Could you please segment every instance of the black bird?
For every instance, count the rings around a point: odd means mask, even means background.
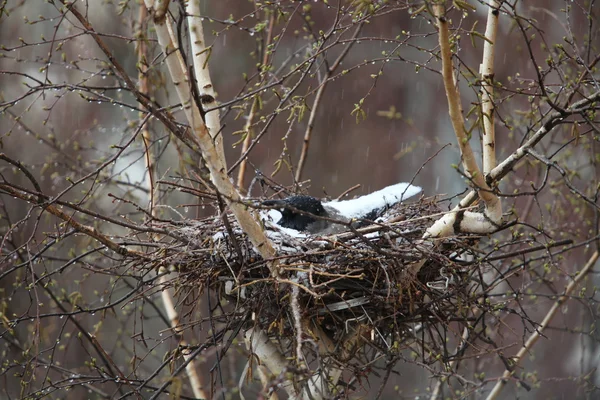
[[[348,223],[349,219],[342,216],[336,210],[331,207],[324,206],[321,201],[311,196],[301,195],[296,195],[284,199],[270,200],[264,201],[262,205],[277,207],[283,216],[276,223],[283,227],[293,229],[299,231],[306,231],[310,233],[329,234],[337,233],[344,230],[344,225],[335,223],[326,219],[333,219]]]
[[[373,221],[380,217],[384,211],[395,204],[419,193],[422,188],[406,183],[399,183],[356,199],[341,201],[335,201],[324,203],[318,199],[311,196],[301,195],[295,195],[284,199],[268,200],[261,203],[266,206],[277,207],[282,215],[277,224],[283,227],[314,234],[327,235],[336,234],[348,230],[348,223],[352,223],[352,227],[358,228],[369,223],[364,220]]]

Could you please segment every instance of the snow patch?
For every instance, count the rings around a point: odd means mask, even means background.
[[[225,232],[217,232],[212,236],[212,240],[215,242],[219,241],[226,238],[227,234],[226,236]]]
[[[334,201],[322,204],[336,209],[342,215],[350,219],[363,217],[373,210],[384,208],[405,200],[421,192],[421,187],[411,185],[408,183],[399,183],[387,187],[372,193],[355,199],[342,201]]]
[[[289,228],[284,227],[274,224],[268,226],[275,230],[267,230],[266,233],[269,238],[273,240],[285,239],[285,237],[300,238],[306,238],[307,235],[296,230]]]

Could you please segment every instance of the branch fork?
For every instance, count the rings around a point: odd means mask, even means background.
[[[440,55],[442,63],[442,73],[449,110],[450,117],[460,150],[463,167],[467,176],[471,180],[480,199],[484,202],[485,208],[484,213],[479,213],[461,210],[471,203],[460,204],[455,209],[438,220],[424,233],[424,238],[437,237],[446,237],[463,232],[483,234],[494,232],[502,222],[502,207],[500,198],[493,192],[487,182],[486,176],[496,165],[494,131],[493,86],[490,81],[494,74],[493,69],[494,41],[496,36],[499,4],[495,0],[490,6],[486,31],[486,40],[481,68],[482,82],[482,112],[484,116],[483,155],[483,173],[478,166],[465,129],[460,93],[453,74],[452,55],[450,44],[450,34],[444,4],[437,4],[433,6],[439,32]]]

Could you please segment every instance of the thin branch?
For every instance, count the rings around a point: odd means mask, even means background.
[[[307,157],[310,141],[315,123],[316,115],[326,87],[330,80],[331,75],[334,73],[350,50],[361,30],[364,23],[360,23],[357,27],[352,37],[335,61],[332,66],[328,68],[314,99],[304,136],[301,154],[296,170],[295,181],[300,182],[302,178],[302,174]]]
[[[171,329],[178,339],[178,346],[182,349],[181,353],[186,363],[185,370],[191,385],[194,397],[202,399],[208,399],[209,397],[205,391],[203,382],[198,373],[198,367],[196,364],[197,359],[191,350],[189,345],[183,336],[182,325],[171,294],[168,288],[163,287],[161,293],[161,297],[163,301],[163,306],[169,319]],[[160,284],[164,285],[169,281],[166,269],[162,267],[158,270],[161,275]]]
[[[185,368],[195,398],[208,398],[207,394],[204,389],[205,386],[201,380],[195,360],[190,357],[189,347],[180,328],[180,324],[179,317],[174,304],[173,298],[169,290],[166,286],[169,280],[168,274],[163,266],[159,271],[160,278],[159,283],[164,288],[161,292],[162,304],[168,316],[170,326],[178,339],[180,347],[187,350],[182,350],[183,359],[188,362]],[[142,131],[142,136],[145,148],[145,156],[146,168],[148,172],[148,179],[150,198],[150,213],[154,218],[158,217],[158,213],[157,202],[155,201],[156,185],[155,177],[157,160],[151,146],[152,142],[151,133],[146,122]],[[139,69],[138,74],[139,88],[140,92],[149,97],[148,73],[147,60],[147,46],[145,40],[140,40],[138,50],[138,63]],[[147,29],[146,23],[147,15],[147,8],[141,5],[139,15],[140,33],[143,38],[146,39]],[[156,235],[149,235],[154,240]]]
[[[138,43],[137,54],[138,52],[138,80],[140,92],[147,96],[149,92],[148,76],[147,47],[147,26],[146,22],[147,16],[147,9],[144,7],[139,7],[139,14],[138,18],[140,39]],[[151,150],[152,140],[148,120],[141,128],[143,141],[145,149],[145,159],[149,182],[150,187],[149,192],[150,199],[149,204],[150,213],[153,214],[155,203],[155,192],[154,181],[155,183],[154,171],[155,165]],[[143,118],[143,113],[140,112],[140,118]]]
[[[137,101],[141,103],[153,116],[159,120],[176,136],[187,146],[194,152],[199,152],[200,150],[196,139],[191,135],[189,130],[181,128],[172,117],[170,114],[164,112],[155,104],[138,90],[123,66],[118,61],[109,48],[84,15],[77,10],[75,1],[70,3],[65,0],[60,1],[78,20],[92,37],[101,50],[108,59],[110,65],[117,77],[123,81],[124,87],[134,95]],[[154,0],[146,0],[148,9],[153,6]]]
[[[245,154],[247,152],[253,137],[252,127],[254,123],[255,116],[257,115],[260,102],[259,98],[260,94],[255,98],[253,99],[251,108],[246,122],[243,131],[246,135],[242,145],[241,154]],[[267,65],[269,54],[268,50],[272,38],[275,15],[271,13],[266,41],[264,45],[264,51],[262,63],[262,67],[265,72],[265,77],[268,70]],[[247,157],[243,157],[241,161],[237,179],[237,186],[240,191],[244,190],[244,179],[248,161]]]
[[[121,255],[149,259],[148,255],[144,253],[126,248],[126,247],[118,244],[109,238],[108,236],[101,233],[95,228],[78,222],[72,215],[69,215],[59,209],[56,206],[42,202],[34,196],[15,189],[9,185],[4,183],[0,183],[0,189],[12,196],[40,206],[41,208],[64,221],[73,228],[79,232],[89,236],[95,239],[106,246],[113,251]]]
[[[516,371],[523,358],[531,349],[542,335],[544,331],[548,326],[556,313],[562,305],[568,298],[571,293],[587,275],[590,270],[594,267],[599,256],[599,252],[596,251],[581,270],[576,272],[575,278],[567,286],[563,294],[556,301],[534,333],[530,336],[519,352],[515,356],[511,357],[512,363],[512,370],[507,369],[498,381],[488,396],[486,400],[492,400],[496,399],[506,384],[508,380]]]
[[[468,327],[465,327],[459,343],[455,352],[457,354],[463,350],[468,346],[469,342],[469,335],[470,331]],[[444,382],[442,379],[438,379],[430,397],[430,400],[437,400],[441,393],[442,386]],[[446,366],[446,371],[453,371],[461,359],[459,358],[454,358],[449,362],[447,368]]]

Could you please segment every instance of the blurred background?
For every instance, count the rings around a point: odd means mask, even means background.
[[[255,111],[251,131],[257,141],[249,155],[244,187],[261,174],[278,183],[318,197],[336,197],[358,184],[349,196],[365,194],[404,180],[423,187],[424,196],[450,197],[465,192],[469,185],[453,165],[460,165],[460,156],[450,121],[438,57],[437,31],[422,2],[365,1],[366,6],[381,6],[353,37],[360,22],[342,13],[335,33],[315,58],[320,38],[332,29],[338,8],[355,11],[363,1],[283,1],[273,7],[264,2],[224,0],[201,2],[207,44],[211,46],[209,67],[221,108],[222,132],[229,167],[239,162],[242,135],[255,98],[239,96],[262,87],[261,108]],[[132,93],[116,77],[107,57],[77,19],[59,1],[47,2],[10,0],[3,4],[0,28],[0,150],[29,168],[46,194],[71,201],[97,213],[99,218],[74,212],[74,216],[110,235],[124,235],[124,227],[101,222],[103,215],[139,221],[144,217],[137,206],[148,207],[149,195],[143,142],[135,132],[142,110]],[[92,332],[122,370],[153,371],[176,341],[161,336],[168,326],[158,310],[146,303],[155,293],[129,270],[118,276],[101,272],[113,264],[108,252],[95,252],[99,244],[86,236],[70,232],[65,241],[56,241],[52,232],[68,233],[70,228],[21,200],[2,193],[3,259],[0,275],[3,323],[0,343],[5,364],[0,372],[0,398],[89,398],[120,398],[113,382],[98,383],[101,394],[82,384],[69,392],[69,382],[84,383],[93,345],[77,335],[82,330]],[[564,46],[577,62],[548,72],[544,82],[549,91],[560,97],[571,78],[559,72],[583,69],[598,53],[598,1],[557,1],[509,2],[520,17],[536,23],[525,35],[507,12],[501,13],[496,46],[495,79],[502,85],[497,94],[497,160],[504,160],[538,125],[549,108],[540,97],[536,64],[547,69],[547,59],[560,53],[556,45]],[[553,326],[524,364],[529,381],[540,383],[530,391],[511,383],[504,389],[504,398],[596,398],[598,350],[593,318],[597,307],[594,295],[582,294],[580,302],[573,301],[563,307]],[[597,211],[572,198],[559,183],[534,198],[505,198],[505,210],[514,216],[527,209],[528,222],[562,238],[593,242]],[[138,80],[137,40],[140,36],[140,4],[134,1],[106,2],[86,0],[74,3],[134,82]],[[459,30],[455,62],[461,69],[459,80],[465,114],[479,101],[477,80],[484,39],[468,31],[485,32],[487,2],[469,1],[471,8],[452,7],[451,27]],[[585,192],[596,189],[595,138],[588,135],[575,144],[572,125],[542,143],[542,154],[564,149],[559,160],[572,174],[574,184]],[[158,154],[157,179],[189,183],[188,169],[193,160],[184,147],[154,118],[150,125],[153,137],[153,151]],[[181,123],[185,122],[152,30],[148,33],[151,96]],[[427,398],[434,383],[427,368],[408,363],[397,366],[398,374],[390,379],[382,398]],[[197,218],[214,214],[214,209],[200,205],[195,197],[168,187],[161,190],[164,218]],[[201,356],[203,375],[220,389],[236,387],[246,355],[238,343],[228,351],[232,358],[224,364],[226,383],[214,379],[214,349]],[[543,175],[544,167],[525,163],[500,184],[502,193],[529,189]],[[533,328],[516,315],[504,319],[506,332],[500,335],[506,357],[515,353]],[[475,346],[465,369],[485,372],[485,379],[498,377],[505,368],[500,359]],[[300,187],[294,179],[311,111],[316,105],[314,125]],[[574,272],[589,255],[583,248],[550,263],[560,271]],[[528,302],[526,316],[539,322],[552,303],[549,296],[542,303]],[[10,164],[0,166],[3,179],[25,187],[30,182]],[[349,51],[331,74],[319,104],[313,102],[328,70],[347,45]],[[560,275],[540,292],[560,292],[566,275]],[[483,391],[465,394],[446,390],[447,398],[481,398]],[[479,125],[471,131],[473,148],[480,160]],[[515,286],[531,290],[532,277],[515,277]],[[250,195],[260,197],[273,194],[255,185]],[[204,337],[209,329],[200,324],[190,336]],[[174,1],[170,9],[177,25],[180,3]],[[265,46],[274,50],[268,57],[268,73],[264,73]],[[373,396],[378,377],[363,388]],[[293,90],[279,114],[280,98]],[[469,113],[467,125],[475,124],[478,112]],[[289,72],[310,59],[309,67]],[[62,367],[44,373],[53,362]],[[68,324],[62,316],[74,313]],[[596,274],[589,287],[593,293]],[[238,398],[234,390],[226,395]]]

